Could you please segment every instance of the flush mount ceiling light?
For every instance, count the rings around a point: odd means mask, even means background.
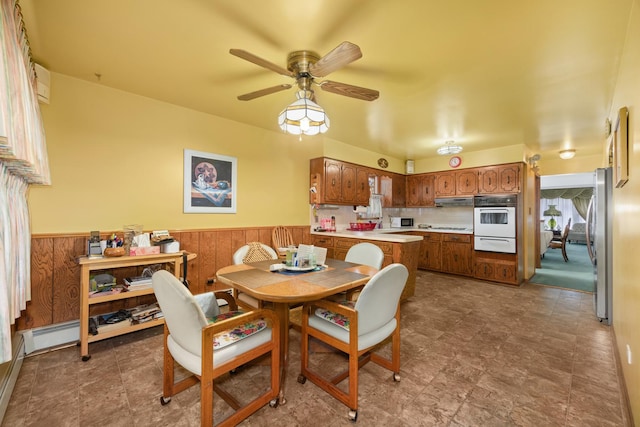
[[[437,149],[437,153],[440,155],[445,155],[456,154],[460,153],[463,149],[463,147],[459,145],[454,144],[454,140],[450,140],[445,142],[445,145],[442,146]]]
[[[330,125],[329,119],[322,107],[312,101],[314,94],[312,90],[300,90],[295,94],[298,99],[284,109],[280,114],[278,120],[279,125],[282,130],[287,133],[297,135],[305,134],[306,135],[316,135],[319,133],[325,133],[328,129]]]
[[[559,155],[561,159],[565,160],[573,158],[575,156],[576,150],[574,149],[566,149],[568,150],[563,150],[559,152]]]

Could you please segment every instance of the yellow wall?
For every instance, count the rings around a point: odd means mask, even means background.
[[[636,251],[640,242],[640,175],[636,172],[640,171],[640,72],[640,2],[636,1],[633,6],[612,108],[610,118],[614,124],[619,108],[626,105],[629,109],[629,182],[622,188],[614,190],[613,275],[613,323],[624,375],[631,404],[631,408],[636,424],[640,419],[640,265]],[[632,365],[627,364],[626,349],[628,344],[633,354]]]
[[[307,199],[309,159],[323,155],[322,139],[307,138],[300,141],[295,137],[252,127],[58,74],[52,73],[51,105],[41,105],[45,127],[52,178],[52,187],[31,187],[29,198],[33,233],[58,232],[87,232],[91,230],[120,230],[126,224],[142,224],[145,229],[177,229],[273,225],[278,224],[301,225],[309,223]],[[237,194],[237,214],[183,214],[183,152],[184,148],[238,157]]]
[[[585,156],[580,156],[578,155],[572,159],[566,160],[562,160],[556,155],[544,155],[538,163],[540,176],[545,175],[568,174],[575,173],[592,172],[597,168],[603,167],[607,166],[603,162],[604,155]],[[606,143],[603,131],[603,141],[602,139],[603,148]]]
[[[462,160],[460,169],[491,165],[496,164],[519,162],[525,161],[526,146],[522,145],[513,145],[494,149],[483,150],[467,153],[463,152],[458,155]],[[446,170],[451,169],[448,163],[451,156],[438,156],[424,159],[417,159],[415,162],[415,173],[421,173]]]

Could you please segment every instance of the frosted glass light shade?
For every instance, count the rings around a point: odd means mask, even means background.
[[[446,141],[445,145],[442,146],[437,149],[437,154],[442,155],[447,155],[456,154],[460,153],[463,149],[463,147],[459,145],[454,144],[454,141]]]
[[[282,130],[290,134],[298,135],[302,134],[309,135],[316,135],[319,133],[325,133],[328,129],[330,125],[329,119],[322,107],[310,100],[313,95],[312,91],[300,90],[296,95],[298,99],[284,109],[280,114],[278,120],[279,125]]]
[[[576,150],[574,149],[568,149],[566,150],[560,151],[559,154],[560,158],[565,160],[573,158],[575,156]]]

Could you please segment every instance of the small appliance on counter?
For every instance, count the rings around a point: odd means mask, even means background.
[[[406,217],[390,217],[390,224],[391,228],[410,227],[414,227],[414,218]]]

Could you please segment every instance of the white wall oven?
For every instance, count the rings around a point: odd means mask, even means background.
[[[475,250],[494,252],[511,253],[516,253],[516,224],[517,220],[516,213],[517,196],[513,195],[506,196],[476,196],[474,199],[474,246]]]

